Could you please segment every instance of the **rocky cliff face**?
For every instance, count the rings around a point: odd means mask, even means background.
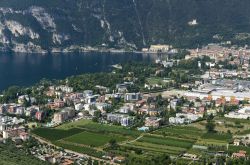
[[[151,44],[159,44],[170,43],[176,46],[183,47],[193,47],[211,42],[218,42],[230,40],[234,43],[245,44],[250,43],[250,1],[246,0],[143,0],[46,0],[0,0],[0,47],[4,50],[11,50],[21,52],[27,52],[66,51],[78,49],[105,48],[113,48],[134,50],[149,46]]]

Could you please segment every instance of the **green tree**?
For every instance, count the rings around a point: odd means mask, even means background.
[[[117,141],[115,139],[111,139],[109,142],[110,147],[114,149],[115,148],[117,147]]]
[[[212,133],[215,131],[215,123],[212,121],[207,121],[206,126],[206,128],[207,132]]]

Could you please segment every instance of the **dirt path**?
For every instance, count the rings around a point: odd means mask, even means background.
[[[124,145],[132,143],[137,141],[143,137],[144,135],[145,134],[141,134],[140,136],[133,140],[129,141],[127,141],[119,143],[119,145]]]

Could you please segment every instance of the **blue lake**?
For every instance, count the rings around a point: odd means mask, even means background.
[[[50,54],[46,55],[38,54],[18,54],[0,53],[0,91],[8,87],[13,85],[24,86],[28,86],[33,84],[44,78],[49,79],[63,79],[69,76],[82,74],[86,73],[90,73],[103,72],[111,71],[111,65],[124,63],[134,61],[140,61],[149,62],[157,59],[157,55],[142,54],[130,53],[81,53],[59,54]]]

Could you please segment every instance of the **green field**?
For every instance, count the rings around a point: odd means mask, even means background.
[[[159,84],[163,83],[163,80],[161,78],[155,77],[150,77],[152,78],[147,78],[147,82],[150,84]]]
[[[99,150],[101,150],[106,147],[106,146],[112,138],[118,142],[133,139],[141,134],[135,130],[130,130],[120,126],[107,125],[95,123],[90,120],[80,120],[75,122],[66,123],[55,128],[38,128],[33,130],[32,133],[37,135],[49,141],[58,146],[78,152],[95,156],[100,157],[105,154]]]
[[[87,154],[91,156],[100,157],[102,157],[104,154],[104,152],[98,151],[94,149],[95,148],[81,146],[73,144],[68,144],[58,141],[57,140],[54,144],[60,147],[71,150],[77,152]]]
[[[66,130],[79,127],[87,124],[93,124],[91,123],[96,124],[94,123],[90,120],[77,120],[79,121],[65,123],[55,128],[58,129],[65,129]]]
[[[145,136],[139,140],[141,142],[145,142],[154,144],[165,145],[179,147],[184,148],[188,149],[186,148],[191,148],[193,143],[195,142],[193,140],[193,142],[189,140],[187,140],[171,137],[163,137],[149,136]]]
[[[197,145],[201,145],[210,146],[208,145],[217,146],[226,146],[228,143],[226,141],[211,139],[199,139],[196,143]]]
[[[243,135],[250,134],[250,129],[246,130],[243,131],[238,133],[239,135]]]
[[[201,145],[210,146],[208,145],[221,146],[226,146],[228,144],[232,137],[232,135],[223,133],[206,133],[201,136],[201,137],[197,142],[197,144]]]
[[[170,133],[166,136],[161,135],[162,131],[167,129],[168,128],[164,128],[159,131],[155,131],[154,134],[146,134],[141,137],[141,138],[134,142],[125,144],[123,147],[125,147],[126,151],[131,153],[136,152],[141,152],[145,155],[151,155],[168,154],[173,156],[177,156],[186,151],[189,150],[196,141],[192,138],[184,138],[176,137],[176,136],[172,134],[174,131],[172,127],[171,129],[171,135]],[[180,127],[176,127],[178,131],[180,131]]]
[[[229,151],[233,153],[234,152],[239,152],[239,150],[243,150],[247,152],[248,156],[250,153],[250,147],[242,146],[237,146],[229,145]]]
[[[79,133],[83,131],[83,130],[75,128],[74,128],[67,130],[56,129],[44,128],[38,128],[32,131],[32,132],[37,135],[41,137],[50,141],[54,141],[62,139]]]
[[[195,140],[199,138],[204,132],[203,130],[198,129],[194,127],[188,126],[173,126],[175,127],[171,126],[173,127],[165,127],[158,130],[152,133],[156,134],[161,135],[165,134],[166,136],[170,136],[182,138]]]
[[[220,133],[227,133],[229,131],[233,134],[243,135],[249,133],[250,133],[250,120],[240,119],[238,119],[228,118],[222,117],[217,116],[213,119],[216,124],[215,131],[219,132]],[[206,121],[202,121],[200,122],[192,123],[191,125],[194,127],[199,128],[205,130]]]
[[[206,133],[206,131],[192,126],[178,126],[164,127],[149,133],[142,133],[136,130],[132,130],[124,127],[105,124],[101,124],[95,123],[90,120],[80,120],[75,122],[66,123],[55,128],[38,128],[32,131],[35,134],[50,141],[55,144],[66,149],[68,149],[93,156],[100,157],[107,152],[125,156],[129,153],[134,156],[150,156],[162,154],[166,154],[174,156],[177,156],[184,152],[194,153],[198,155],[202,154],[199,150],[192,147],[195,144],[209,147],[214,146],[222,147],[227,145],[232,138],[232,134],[222,133]],[[108,144],[111,139],[116,140],[119,146],[118,148],[110,148]],[[238,149],[230,146],[230,152]]]
[[[222,141],[229,141],[232,137],[232,135],[231,134],[219,133],[206,133],[202,135],[202,138],[205,139],[212,139]]]
[[[78,121],[64,124],[56,128],[57,129],[61,129],[66,130],[74,128],[82,129],[93,132],[93,131],[97,132],[106,133],[110,133],[119,134],[125,136],[129,136],[136,137],[140,135],[140,132],[136,130],[131,130],[131,129],[119,126],[109,125],[105,124],[101,124],[95,123],[89,120],[80,120]]]
[[[78,134],[62,139],[73,143],[82,144],[90,146],[97,147],[107,144],[111,139],[116,139],[117,142],[126,140],[126,138],[118,136],[108,135],[96,133],[87,132],[83,132]]]
[[[134,151],[136,149],[142,150],[144,154],[151,153],[157,154],[161,154],[165,153],[175,156],[179,155],[180,153],[185,151],[185,149],[177,147],[173,147],[169,146],[159,145],[148,143],[134,142],[136,143],[130,144],[125,145],[125,147],[129,148],[130,151]]]

